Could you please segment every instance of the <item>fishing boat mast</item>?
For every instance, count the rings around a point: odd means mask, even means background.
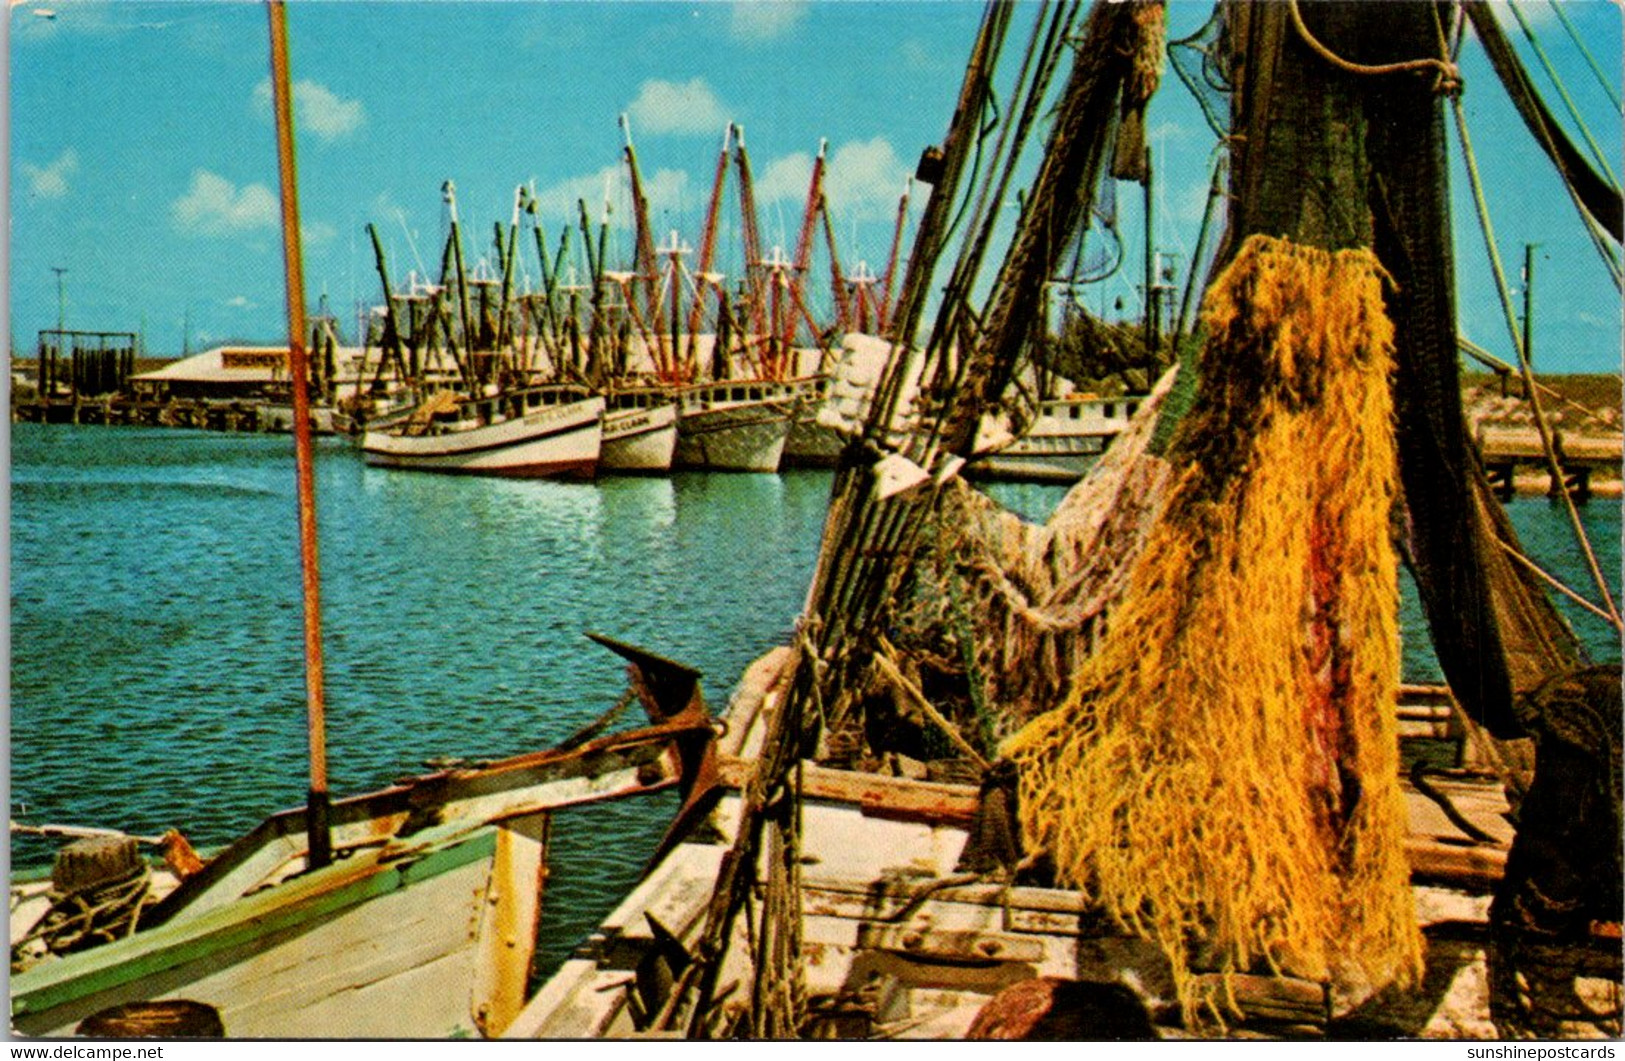
[[[471,309],[467,275],[463,253],[454,182],[447,180],[442,189],[444,201],[449,215],[449,231],[447,247],[457,286],[457,303],[460,329],[461,361],[471,396],[477,396],[482,389],[483,381],[479,373],[474,354],[474,340],[470,325]]]
[[[308,358],[305,343],[305,305],[285,8],[281,0],[269,0],[267,7],[270,33],[273,99],[278,153],[287,321],[293,413],[299,533],[301,558],[309,768],[306,822],[309,867],[314,868],[330,864],[332,857],[325,738],[325,702],[320,605],[320,585],[310,408],[307,382]]]
[[[747,345],[750,337],[766,337],[769,327],[765,318],[766,302],[763,291],[764,265],[752,174],[745,141],[745,129],[737,124],[734,128],[735,136],[735,159],[739,173],[742,234],[744,249],[744,285],[750,305]]]
[[[670,378],[675,351],[667,351],[662,308],[658,292],[660,265],[651,229],[647,201],[637,157],[631,136],[628,116],[624,113],[619,117],[624,139],[624,156],[630,177],[632,202],[635,222],[635,247],[634,270],[643,287],[643,323],[646,341],[653,337],[648,353],[655,363],[657,374],[664,378]],[[635,301],[627,290],[628,303],[636,313]]]
[[[791,272],[788,277],[792,302],[798,304],[804,302],[805,279],[810,263],[818,214],[823,203],[823,186],[827,148],[827,140],[822,140],[814,162],[800,228]],[[794,341],[798,323],[796,315],[792,311],[782,326],[780,341],[781,357],[793,357]]]
[[[401,332],[395,305],[395,298],[388,273],[387,263],[381,239],[374,225],[369,223],[366,227],[374,249],[376,266],[384,292],[383,333],[380,342],[382,350],[378,367],[373,384],[375,390],[381,388],[383,375],[388,365],[393,363],[404,381],[409,375],[402,349]]]
[[[844,331],[851,327],[852,314],[848,289],[848,283],[841,266],[840,259],[826,196],[820,194],[818,209],[821,217],[823,230],[830,257],[830,280],[832,297],[836,311],[836,319],[839,329]]]
[[[726,180],[733,126],[730,122],[726,127],[714,174],[712,188],[696,266],[696,287],[688,319],[688,344],[684,369],[687,377],[691,380],[697,371],[697,338],[703,323],[705,288],[715,280],[712,273],[716,232]]]
[[[522,185],[516,187],[508,236],[503,247],[504,252],[496,332],[496,344],[499,351],[504,349],[513,338],[510,317],[510,311],[520,218],[525,202],[525,190]],[[513,360],[518,368],[517,350]],[[497,231],[499,238],[502,232],[499,226]]]
[[[905,180],[903,191],[899,200],[894,231],[877,312],[877,328],[883,332],[889,328],[891,320],[893,291],[909,204],[912,178]]]

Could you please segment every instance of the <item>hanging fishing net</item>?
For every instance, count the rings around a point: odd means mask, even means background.
[[[1099,282],[1116,273],[1125,257],[1119,228],[1115,179],[1108,174],[1099,179],[1087,224],[1080,228],[1067,273],[1054,279],[1071,287]]]
[[[1227,65],[1226,23],[1221,6],[1216,5],[1214,14],[1197,32],[1188,37],[1169,42],[1168,55],[1176,75],[1196,99],[1214,133],[1223,139],[1229,135],[1230,95],[1233,88]]]
[[[1394,707],[1399,669],[1396,568],[1389,518],[1397,491],[1389,385],[1394,332],[1383,311],[1379,266],[1367,251],[1326,252],[1253,236],[1210,290],[1204,309],[1207,336],[1197,404],[1182,424],[1170,456],[1176,478],[1095,651],[1077,670],[1066,702],[1031,722],[1004,746],[1020,769],[1021,818],[1028,849],[1047,848],[1062,879],[1088,893],[1127,928],[1157,940],[1171,959],[1188,1021],[1223,1016],[1224,998],[1207,996],[1192,972],[1273,968],[1316,980],[1355,970],[1379,984],[1419,970],[1420,946],[1408,883]]]

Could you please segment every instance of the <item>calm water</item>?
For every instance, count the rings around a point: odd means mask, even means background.
[[[580,636],[589,629],[639,644],[703,670],[707,697],[718,711],[745,664],[786,637],[810,578],[829,489],[828,473],[623,479],[586,485],[447,478],[367,469],[341,440],[318,444],[317,483],[321,537],[331,790],[342,795],[377,787],[435,757],[491,758],[545,747],[600,714],[624,688],[619,659]],[[178,825],[201,847],[226,843],[275,810],[303,803],[305,788],[301,618],[290,440],[267,436],[18,424],[11,427],[11,809],[29,822],[93,824],[152,834]],[[673,804],[669,799],[620,803],[560,819],[548,907],[547,954],[556,957],[602,916],[635,877]],[[1563,522],[1543,499],[1514,502],[1512,515],[1534,556],[1578,580]],[[1620,505],[1597,501],[1585,510],[1606,570],[1619,574]],[[1063,489],[1003,484],[991,488],[1001,502],[1034,519],[1048,515]],[[1416,680],[1437,675],[1426,646],[1411,638],[1406,666]],[[50,846],[20,842],[11,851],[17,865],[48,863]],[[1572,619],[1611,659],[1618,645],[1597,621]]]
[[[378,787],[438,756],[490,758],[547,747],[604,711],[624,689],[622,661],[581,636],[588,629],[639,644],[700,669],[715,711],[748,661],[784,639],[806,593],[829,487],[827,473],[611,480],[595,485],[511,482],[404,474],[366,468],[341,440],[322,441],[317,462],[331,790],[338,796]],[[290,439],[267,436],[19,424],[12,427],[11,809],[26,821],[102,825],[150,835],[178,825],[201,847],[226,843],[276,809],[303,804],[305,787],[300,583]],[[561,819],[549,906],[588,927],[638,872],[673,802],[632,801]],[[11,853],[19,866],[48,862],[51,845],[18,842]]]

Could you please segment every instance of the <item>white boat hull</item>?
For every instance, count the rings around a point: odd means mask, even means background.
[[[256,407],[260,430],[272,433],[293,433],[295,421],[291,405],[271,403],[261,403]],[[326,435],[335,434],[338,430],[334,410],[327,406],[313,405],[310,410],[311,427],[314,433]]]
[[[672,467],[678,440],[678,415],[675,403],[660,406],[607,411],[603,418],[603,433],[599,469],[606,472],[642,474],[657,474],[669,471]]]
[[[1074,482],[1083,477],[1103,453],[1112,436],[1056,435],[1023,437],[1005,449],[971,465],[967,473],[978,478],[1047,482]]]
[[[812,419],[797,419],[793,424],[786,442],[782,463],[788,467],[830,468],[836,465],[847,440],[845,436],[833,429]]]
[[[799,381],[800,396],[785,447],[782,462],[786,467],[835,467],[849,436],[831,422],[826,410],[835,402],[831,396],[833,381],[822,377]]]
[[[367,431],[362,442],[363,456],[369,465],[433,472],[525,478],[591,478],[596,472],[602,452],[603,398],[597,397],[540,409],[524,416],[495,423],[434,434],[409,434],[403,430]]]
[[[974,478],[1066,483],[1077,481],[1087,474],[1115,437],[1126,429],[1141,405],[1142,396],[1100,397],[1092,395],[1077,395],[1043,401],[1031,426],[1019,437],[1012,439],[1003,414],[983,416],[976,448],[983,453],[967,467],[967,474]],[[982,439],[993,440],[991,446]]]
[[[774,472],[778,470],[791,425],[792,402],[784,398],[725,404],[684,412],[679,420],[674,467],[694,469],[759,472]]]

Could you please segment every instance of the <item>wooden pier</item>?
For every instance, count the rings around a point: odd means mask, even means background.
[[[1547,455],[1538,431],[1532,426],[1485,426],[1479,429],[1477,441],[1489,482],[1503,501],[1509,499],[1532,479],[1543,482],[1548,496],[1557,497],[1560,490],[1566,490],[1578,501],[1588,500],[1597,489],[1598,480],[1606,482],[1617,492],[1620,481],[1623,444],[1621,434],[1586,433],[1559,429],[1552,431],[1552,444],[1562,476],[1557,482],[1553,480]]]
[[[230,432],[289,432],[286,408],[238,400],[176,399],[165,401],[141,400],[120,395],[88,396],[59,396],[49,398],[14,399],[11,405],[12,422],[89,425],[168,427]],[[331,433],[331,426],[318,417],[314,426],[319,433]]]

